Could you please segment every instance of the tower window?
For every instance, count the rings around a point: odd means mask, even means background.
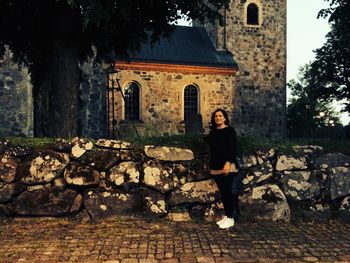
[[[132,82],[127,85],[125,89],[124,95],[125,99],[125,120],[140,120],[140,89],[138,85],[136,83]]]
[[[248,5],[247,10],[247,25],[259,25],[259,9],[257,5],[253,3],[252,3]]]
[[[198,90],[196,86],[192,85],[189,85],[185,87],[184,94],[184,113],[185,121],[189,115],[198,113],[198,98],[199,98],[198,94]]]

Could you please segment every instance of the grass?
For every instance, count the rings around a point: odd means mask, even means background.
[[[346,140],[314,139],[316,138],[291,139],[271,140],[260,138],[243,137],[238,139],[239,144],[238,151],[239,153],[246,154],[252,153],[258,150],[268,150],[272,148],[284,153],[289,154],[294,152],[292,147],[296,145],[315,145],[322,146],[325,150],[325,152],[341,152],[350,156],[350,141]],[[130,142],[137,146],[141,147],[145,145],[166,146],[171,146],[183,148],[189,148],[195,151],[201,152],[206,150],[207,146],[203,139],[203,135],[168,135],[170,136],[151,137],[129,138],[124,140]],[[31,146],[31,147],[38,146],[45,146],[43,145],[54,143],[55,139],[53,138],[39,138],[17,137],[4,137],[14,145]]]

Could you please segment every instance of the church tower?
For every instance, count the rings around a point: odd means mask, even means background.
[[[254,135],[262,137],[274,138],[283,137],[285,134],[286,112],[286,0],[231,0],[229,6],[223,11],[224,19],[224,25],[206,26],[218,50],[227,50],[231,52],[238,66],[234,84],[235,89],[234,100],[235,109],[233,115],[233,121],[240,135]]]

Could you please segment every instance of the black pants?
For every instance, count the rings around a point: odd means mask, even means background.
[[[224,174],[217,175],[213,175],[214,180],[215,180],[220,192],[222,201],[224,207],[225,215],[230,218],[234,218],[237,219],[240,215],[239,207],[238,203],[239,199],[237,193],[234,194],[232,190],[233,183],[238,179],[237,175],[233,173],[229,173],[228,175],[222,175]]]

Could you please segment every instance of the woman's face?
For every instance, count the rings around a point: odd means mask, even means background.
[[[215,113],[214,118],[214,119],[216,126],[221,126],[225,125],[225,123],[226,119],[221,111],[219,111]]]

